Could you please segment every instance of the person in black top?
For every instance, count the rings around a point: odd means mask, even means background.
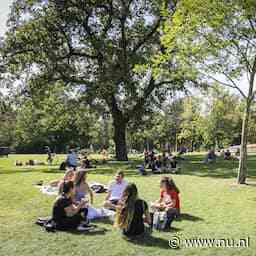
[[[146,167],[149,163],[149,152],[146,150],[144,150],[144,163]]]
[[[138,193],[136,185],[133,183],[129,183],[123,193],[122,197],[119,202],[117,206],[117,216],[115,226],[120,228],[122,230],[122,234],[127,237],[135,237],[141,235],[145,232],[145,227],[144,223],[151,224],[151,220],[149,212],[147,203],[145,201],[138,198]]]
[[[231,153],[228,148],[224,153],[224,160],[231,160],[232,159],[231,154]]]
[[[167,168],[168,162],[168,155],[164,152],[163,151],[162,158],[162,166],[163,168]]]
[[[155,163],[157,169],[161,169],[162,165],[162,157],[159,155],[156,160]]]
[[[46,145],[45,150],[47,154],[47,161],[49,165],[51,165],[53,161],[53,159],[51,149],[47,146]]]
[[[170,164],[172,169],[176,169],[177,167],[178,162],[177,161],[177,157],[176,156],[172,156],[170,159]]]
[[[73,198],[75,194],[75,190],[73,181],[63,182],[63,191],[60,197],[58,197],[54,204],[53,209],[52,218],[53,220],[56,224],[56,228],[59,230],[64,230],[77,229],[82,222],[86,220],[87,212],[86,206],[87,202],[83,200],[77,205],[74,204],[72,198]]]

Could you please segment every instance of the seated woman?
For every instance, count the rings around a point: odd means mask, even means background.
[[[174,218],[180,215],[180,205],[179,194],[179,190],[176,186],[173,180],[168,177],[163,177],[160,182],[160,199],[155,202],[151,205],[153,213],[152,213],[151,217],[153,217],[154,212],[157,211],[166,211],[168,220],[167,221],[165,229],[169,229]]]
[[[86,180],[87,176],[87,172],[82,169],[80,169],[76,172],[75,177],[75,182],[74,180],[75,186],[75,192],[74,201],[77,203],[82,202],[80,201],[85,200],[88,202],[87,209],[87,216],[88,220],[96,219],[101,218],[108,216],[109,212],[105,210],[92,207],[94,194],[93,192]],[[89,196],[89,201],[87,197],[87,196]]]
[[[87,226],[86,225],[82,225],[83,221],[86,221],[87,214],[86,211],[86,202],[83,200],[77,205],[74,204],[72,198],[73,198],[75,194],[75,189],[74,184],[72,181],[68,181],[63,183],[63,191],[61,195],[57,199],[54,204],[53,209],[52,217],[54,222],[56,223],[56,228],[59,230],[68,230],[77,229],[81,231],[85,230]]]
[[[123,235],[130,238],[135,237],[141,235],[145,233],[145,227],[144,223],[148,223],[150,226],[151,221],[147,203],[145,201],[138,198],[138,193],[136,185],[133,183],[129,183],[125,189],[119,202],[116,208],[117,212],[116,217],[115,226],[121,229]]]
[[[87,176],[87,172],[85,170],[81,169],[79,169],[75,174],[75,180],[74,178],[75,188],[75,201],[79,202],[80,201],[88,195],[90,198],[90,204],[93,204],[93,192],[86,181]]]

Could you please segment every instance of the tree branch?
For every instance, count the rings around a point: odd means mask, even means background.
[[[135,114],[135,113],[139,113],[144,105],[145,105],[146,100],[150,95],[156,87],[155,81],[152,75],[151,78],[146,89],[145,88],[144,93],[142,97],[140,97],[135,105],[132,109],[133,110],[128,111],[128,113],[126,115],[126,119],[129,120],[131,116]]]
[[[135,53],[136,52],[155,34],[160,26],[161,18],[159,18],[156,22],[151,31],[142,38],[139,41],[135,46],[132,51]]]
[[[206,74],[200,71],[201,74],[207,77],[208,77],[216,82],[221,84],[227,87],[236,89],[237,90],[238,90],[241,95],[245,98],[247,98],[246,96],[240,88],[236,85],[232,85],[228,83],[223,82],[208,74]]]

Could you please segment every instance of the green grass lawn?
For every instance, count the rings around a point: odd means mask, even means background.
[[[172,232],[153,232],[152,237],[136,242],[130,242],[122,239],[118,231],[107,221],[97,221],[97,225],[106,229],[106,233],[76,234],[63,232],[49,233],[45,232],[38,226],[33,223],[38,216],[48,216],[51,211],[51,207],[55,198],[43,194],[32,184],[40,180],[49,181],[62,176],[57,164],[50,168],[46,166],[26,167],[14,167],[14,160],[45,159],[44,155],[12,155],[8,158],[0,158],[0,256],[8,255],[12,256],[21,255],[77,255],[94,255],[111,256],[118,255],[151,256],[162,255],[256,255],[256,156],[249,156],[249,173],[248,186],[239,186],[235,185],[237,162],[226,162],[219,160],[214,164],[208,166],[201,163],[202,156],[192,155],[182,164],[182,174],[173,176],[181,192],[181,210],[184,216],[180,221],[174,221]],[[89,181],[98,181],[106,184],[110,180],[117,169],[123,169],[126,174],[126,179],[137,184],[139,191],[140,197],[150,202],[158,198],[159,194],[159,175],[153,175],[144,177],[137,174],[135,167],[138,161],[133,158],[133,162],[128,164],[120,163],[101,165],[91,171],[88,177]],[[218,239],[227,238],[241,239],[250,236],[249,248],[186,248],[182,243],[179,249],[172,249],[168,246],[168,242],[174,235],[183,238],[193,238],[197,237]],[[95,198],[95,205],[100,206],[105,195],[97,194]],[[59,162],[62,157],[58,156]]]

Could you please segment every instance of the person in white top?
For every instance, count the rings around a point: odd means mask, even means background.
[[[108,188],[108,193],[105,199],[104,206],[104,207],[108,209],[115,210],[118,202],[121,197],[124,190],[128,184],[128,182],[124,180],[124,175],[123,171],[118,171],[115,176],[115,180],[109,183]]]

